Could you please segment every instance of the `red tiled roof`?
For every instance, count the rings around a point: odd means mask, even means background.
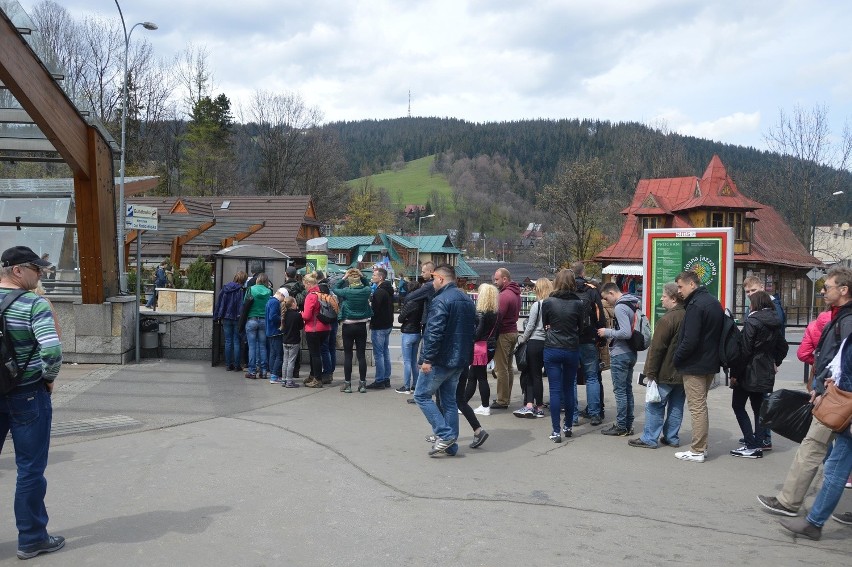
[[[642,262],[643,254],[638,215],[667,215],[671,220],[672,228],[691,228],[687,211],[697,208],[716,209],[738,209],[746,212],[746,219],[756,219],[750,254],[737,254],[735,260],[799,267],[820,266],[819,260],[809,254],[777,212],[772,207],[763,205],[740,194],[736,185],[728,175],[720,159],[715,154],[702,178],[692,177],[640,180],[630,206],[621,211],[626,217],[622,233],[618,241],[598,254],[594,259],[604,262]],[[649,195],[653,195],[659,207],[642,207]],[[695,195],[697,185],[700,190],[700,196]]]

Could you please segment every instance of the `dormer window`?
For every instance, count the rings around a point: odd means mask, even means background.
[[[639,234],[641,237],[644,233],[644,230],[648,229],[665,228],[665,222],[663,217],[657,216],[643,216],[639,218],[638,228],[639,226]]]
[[[733,227],[736,240],[746,240],[744,220],[744,213],[740,212],[716,211],[710,213],[710,218],[709,227]]]

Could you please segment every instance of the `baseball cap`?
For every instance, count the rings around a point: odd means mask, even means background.
[[[5,250],[0,257],[0,266],[7,267],[29,263],[41,267],[46,267],[51,265],[50,261],[43,260],[34,252],[29,247],[23,246],[17,246]]]
[[[284,287],[280,287],[276,292],[286,297],[284,298],[289,297],[289,293],[288,289]]]

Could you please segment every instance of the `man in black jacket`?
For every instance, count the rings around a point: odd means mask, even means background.
[[[675,453],[676,458],[688,461],[703,463],[707,450],[709,426],[709,417],[707,405],[707,394],[715,376],[720,370],[719,346],[724,314],[720,302],[708,292],[705,286],[701,285],[699,277],[695,272],[684,271],[675,278],[679,293],[684,299],[686,312],[680,331],[680,341],[673,360],[676,369],[683,374],[683,381],[692,422],[692,441],[690,450]]]
[[[392,284],[387,281],[387,271],[383,268],[375,268],[373,272],[372,281],[377,287],[371,297],[371,306],[374,314],[370,321],[371,335],[376,370],[375,381],[365,387],[368,389],[379,389],[390,388],[391,362],[389,350],[389,338],[393,324],[393,300],[394,292]]]
[[[586,327],[580,338],[579,353],[581,366],[584,372],[586,380],[586,414],[590,419],[593,426],[601,425],[602,419],[602,402],[603,390],[600,378],[600,362],[596,344],[599,339],[597,335],[597,329],[606,328],[605,314],[600,293],[596,287],[586,281],[584,263],[578,261],[573,264],[571,268],[575,275],[576,287],[576,294],[582,299],[586,300],[590,310],[589,317],[590,325]],[[575,404],[577,399],[575,390]]]

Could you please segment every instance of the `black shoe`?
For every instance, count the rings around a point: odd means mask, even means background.
[[[17,557],[22,560],[29,559],[43,553],[50,553],[61,549],[65,543],[65,538],[61,536],[48,536],[48,538],[34,548],[27,551],[19,549],[17,551]]]
[[[409,404],[416,404],[416,400],[415,402],[414,398],[409,398],[405,401]]]
[[[591,426],[598,426],[602,423],[602,419],[600,417],[594,416],[593,415],[590,422]]]
[[[366,385],[366,389],[371,390],[385,389],[390,387],[390,380],[384,381],[375,381],[371,383]]]
[[[601,430],[602,434],[610,436],[627,436],[633,434],[632,430],[628,430],[623,428],[618,427],[614,422],[611,426],[605,429]]]
[[[492,409],[508,409],[508,405],[506,404],[501,404],[496,401],[498,400],[493,400],[489,407]]]

